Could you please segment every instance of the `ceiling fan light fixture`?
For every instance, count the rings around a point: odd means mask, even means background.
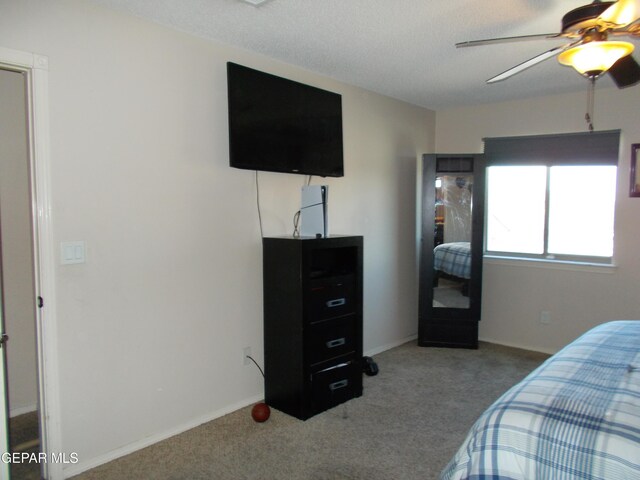
[[[597,77],[605,72],[620,59],[632,53],[634,49],[634,45],[628,42],[610,41],[593,41],[576,46],[565,51],[558,55],[558,60],[561,64],[571,66],[584,76],[591,77]]]
[[[603,22],[616,26],[621,26],[630,24],[636,20],[640,15],[640,3],[636,0],[619,0],[605,10],[600,17]]]

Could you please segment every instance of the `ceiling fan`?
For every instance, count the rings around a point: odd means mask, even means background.
[[[593,3],[579,7],[565,14],[562,19],[562,29],[561,33],[530,35],[461,42],[455,45],[459,48],[527,40],[564,38],[570,40],[567,44],[553,48],[503,72],[489,79],[486,83],[492,83],[504,80],[556,55],[561,64],[572,66],[580,73],[593,81],[607,71],[619,89],[640,83],[640,66],[630,55],[634,48],[632,43],[610,39],[625,36],[640,37],[640,0],[594,1]]]

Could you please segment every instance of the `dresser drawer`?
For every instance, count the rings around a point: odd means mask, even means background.
[[[358,367],[359,363],[352,359],[314,373],[311,377],[312,401],[312,409],[314,413],[318,413],[348,400],[359,394],[358,379],[361,383],[361,377],[362,373]]]
[[[312,324],[308,330],[309,334],[307,340],[309,347],[309,363],[313,364],[352,352],[356,350],[356,315],[347,316],[323,321]]]
[[[311,280],[309,284],[309,304],[308,316],[311,322],[345,315],[355,313],[357,306],[354,296],[355,290],[355,277],[351,275],[340,276]]]

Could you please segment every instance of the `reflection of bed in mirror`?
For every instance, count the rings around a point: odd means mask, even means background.
[[[468,289],[468,284],[471,277],[471,242],[453,242],[437,245],[434,249],[434,292],[433,307],[464,308],[469,308]]]

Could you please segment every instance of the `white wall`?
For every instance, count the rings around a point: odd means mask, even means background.
[[[415,175],[417,158],[434,147],[435,113],[359,89],[241,50],[202,40],[77,0],[0,0],[0,46],[49,56],[53,229],[56,241],[85,240],[87,247],[87,263],[56,268],[62,436],[64,452],[78,452],[79,464],[65,471],[68,475],[261,398],[262,380],[256,368],[242,365],[242,348],[250,345],[257,360],[262,364],[262,308],[261,247],[255,202],[254,172],[229,168],[225,61],[233,61],[343,94],[345,178],[325,180],[330,187],[330,225],[332,232],[364,235],[365,351],[378,351],[417,334],[417,296],[415,238]],[[292,175],[259,173],[265,235],[290,234],[304,177]]]
[[[549,266],[520,262],[504,262],[485,259],[483,274],[483,302],[480,337],[486,340],[550,352],[554,352],[591,327],[610,319],[640,319],[640,305],[638,301],[638,286],[640,282],[640,256],[637,251],[640,234],[640,199],[628,197],[631,144],[640,142],[639,86],[624,89],[604,88],[597,86],[594,121],[596,130],[622,129],[619,164],[614,250],[616,268],[590,268]],[[436,150],[443,153],[458,152],[483,152],[483,137],[544,134],[585,131],[586,81],[585,92],[440,111],[436,113]],[[550,311],[551,325],[540,325],[540,311]]]
[[[0,69],[0,157],[0,208],[3,288],[4,292],[3,307],[5,331],[9,337],[7,347],[7,367],[10,415],[13,416],[35,410],[37,405],[37,382],[35,320],[35,303],[34,292],[30,202],[29,171],[26,130],[26,105],[24,79],[20,73]]]

